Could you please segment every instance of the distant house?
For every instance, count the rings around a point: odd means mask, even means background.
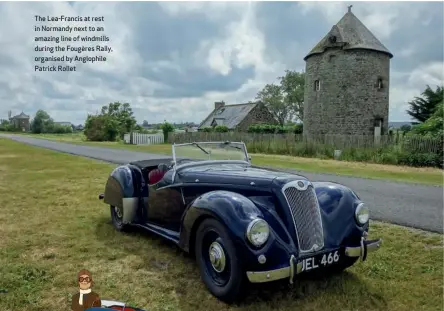
[[[14,126],[14,127],[23,131],[29,131],[30,129],[30,116],[23,113],[22,111],[20,114],[13,117],[10,117],[9,120],[10,124]]]
[[[73,130],[82,131],[84,130],[84,126],[81,124],[80,124],[76,126],[74,124],[73,126]]]
[[[265,106],[261,102],[229,105],[225,105],[223,101],[219,102],[215,102],[214,109],[202,122],[199,126],[198,130],[208,127],[215,127],[219,125],[226,126],[229,130],[242,131],[247,131],[250,125],[261,124],[276,124],[278,123],[274,117]]]
[[[191,127],[185,127],[185,132],[196,132],[198,131],[198,127],[197,126],[193,126]]]
[[[72,127],[73,126],[71,122],[53,122],[56,124],[62,126]]]

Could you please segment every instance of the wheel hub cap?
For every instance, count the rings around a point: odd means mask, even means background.
[[[215,242],[213,242],[210,246],[209,251],[209,255],[210,261],[214,270],[218,272],[222,272],[224,270],[226,262],[226,258],[222,247],[219,243]]]

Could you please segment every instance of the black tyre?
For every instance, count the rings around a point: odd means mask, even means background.
[[[195,253],[197,262],[199,267],[202,280],[208,289],[214,296],[223,301],[228,303],[232,303],[238,300],[241,296],[243,285],[245,280],[243,270],[237,256],[235,247],[224,225],[214,219],[206,219],[200,225],[196,234]]]
[[[125,231],[128,229],[128,225],[123,224],[123,210],[124,209],[113,206],[110,206],[110,211],[111,215],[112,223],[114,227],[117,231]]]

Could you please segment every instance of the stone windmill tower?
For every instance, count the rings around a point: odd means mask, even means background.
[[[327,134],[348,135],[374,135],[378,137],[387,133],[388,129],[390,60],[393,56],[388,50],[366,27],[351,11],[350,5],[348,11],[342,18],[328,33],[308,54],[304,59],[306,63],[304,106],[304,135],[311,136]]]

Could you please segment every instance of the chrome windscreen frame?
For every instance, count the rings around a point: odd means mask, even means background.
[[[243,149],[245,156],[246,161],[238,160],[200,160],[195,162],[180,164],[182,165],[177,166],[176,153],[175,148],[183,146],[190,146],[196,144],[221,144],[228,143],[225,141],[218,141],[216,142],[197,142],[177,144],[173,143],[172,146],[172,157],[173,155],[172,168],[173,172],[172,177],[172,182],[174,182],[176,174],[180,169],[188,167],[202,166],[210,164],[244,164],[251,167],[251,158],[248,153],[246,146],[244,142],[228,142],[243,145]]]

